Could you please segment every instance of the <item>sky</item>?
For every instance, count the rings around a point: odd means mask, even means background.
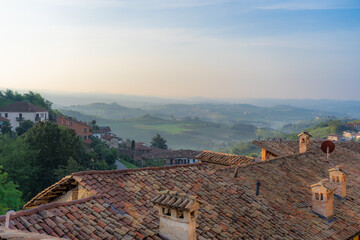
[[[78,92],[93,92],[182,98],[198,96],[212,98],[327,98],[360,100],[360,1],[354,0],[149,0],[0,0],[0,88]]]

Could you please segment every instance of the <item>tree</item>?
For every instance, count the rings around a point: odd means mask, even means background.
[[[135,140],[132,140],[131,143],[131,150],[135,150],[135,145],[136,147],[135,143]]]
[[[0,163],[3,167],[5,172],[7,172],[9,180],[13,181],[17,185],[19,185],[19,190],[23,193],[22,198],[26,201],[35,194],[38,193],[38,189],[36,187],[38,184],[39,179],[37,178],[37,174],[39,171],[39,166],[35,165],[36,159],[38,156],[38,152],[30,149],[29,143],[28,145],[23,138],[18,137],[16,138],[12,137],[8,134],[5,135],[0,135]]]
[[[161,134],[157,134],[156,136],[152,138],[151,145],[153,147],[161,149],[166,149],[169,147],[166,144],[167,141],[163,138],[159,135]]]
[[[19,210],[22,204],[21,197],[21,193],[17,188],[18,186],[13,183],[14,182],[8,180],[8,175],[7,173],[2,171],[2,166],[0,166],[0,213],[1,215],[5,214],[8,210],[15,210],[15,211]]]
[[[21,121],[19,127],[18,127],[15,129],[16,131],[19,136],[25,133],[26,132],[35,125],[31,120],[23,120],[25,121]]]
[[[66,176],[74,172],[84,171],[84,168],[80,166],[76,160],[72,157],[69,157],[69,158],[66,165],[62,165],[58,167],[58,168],[54,170],[54,173],[58,180],[59,180],[65,176]]]
[[[35,161],[34,165],[39,167],[39,170],[36,175],[38,179],[38,183],[36,187],[38,192],[56,182],[57,178],[53,171],[60,166],[66,166],[70,157],[76,160],[78,164],[86,168],[90,166],[90,160],[85,152],[85,149],[80,140],[76,135],[74,130],[59,126],[50,122],[40,122],[24,134],[24,139],[29,145],[31,149],[38,151],[39,154]]]
[[[96,122],[96,120],[92,120],[91,122],[92,130],[95,130]]]
[[[11,126],[9,121],[4,121],[2,125],[1,126],[1,133],[3,134],[7,134],[11,133]]]

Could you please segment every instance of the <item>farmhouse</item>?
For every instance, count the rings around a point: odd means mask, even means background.
[[[0,108],[0,116],[9,120],[11,125],[13,131],[14,130],[20,126],[20,122],[25,120],[29,120],[33,122],[44,121],[49,120],[49,112],[48,110],[38,106],[32,104],[27,102],[21,102],[19,101]]]
[[[57,123],[58,125],[66,127],[72,129],[76,132],[76,135],[80,137],[84,142],[90,144],[91,142],[91,140],[90,136],[92,136],[92,130],[91,128],[86,122],[78,121],[70,117],[69,118],[61,116],[57,116]]]

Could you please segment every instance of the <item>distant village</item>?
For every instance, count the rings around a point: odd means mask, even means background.
[[[195,158],[201,151],[187,150],[181,150],[161,149],[150,146],[142,142],[135,142],[133,147],[131,141],[124,141],[122,138],[111,132],[110,126],[100,126],[82,121],[76,120],[75,118],[59,115],[52,121],[61,126],[69,128],[74,130],[77,136],[79,136],[85,144],[89,145],[93,138],[98,138],[109,148],[115,149],[118,151],[118,155],[126,155],[135,161],[138,166],[144,166],[144,162],[149,160],[158,162],[162,165],[166,166],[180,164],[190,164],[198,162]],[[0,108],[0,125],[6,121],[10,122],[11,128],[14,130],[20,126],[20,121],[29,120],[35,123],[41,121],[49,121],[49,111],[45,109],[27,102],[16,102]],[[122,164],[117,164],[118,169],[122,169],[127,168]]]

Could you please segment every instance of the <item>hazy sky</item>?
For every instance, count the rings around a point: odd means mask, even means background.
[[[360,0],[354,0],[141,0],[0,0],[0,88],[55,90],[78,92],[100,92],[177,97],[201,96],[206,97],[230,97],[315,98],[360,99]]]

